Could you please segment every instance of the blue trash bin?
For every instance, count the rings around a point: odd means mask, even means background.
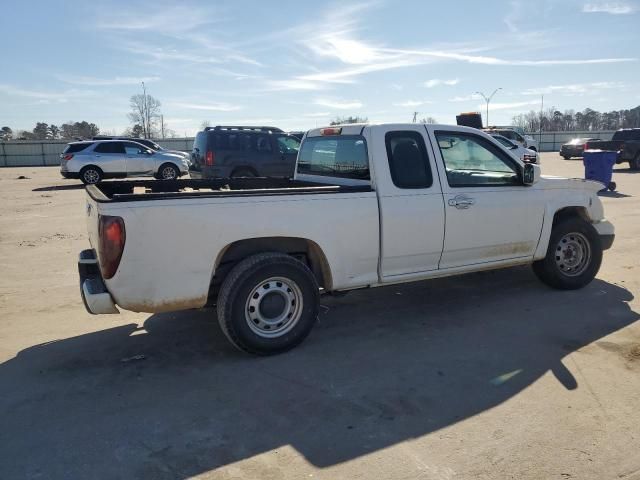
[[[603,190],[608,190],[615,191],[616,185],[612,180],[613,168],[616,163],[618,153],[616,151],[596,150],[586,150],[583,154],[583,161],[585,169],[585,179],[598,181],[604,185]]]

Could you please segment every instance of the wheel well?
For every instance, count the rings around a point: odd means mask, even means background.
[[[158,172],[159,172],[166,166],[171,166],[175,168],[178,172],[179,173],[180,171],[179,166],[172,162],[168,161],[160,165],[159,169],[158,167]]]
[[[236,168],[235,166],[230,175],[230,176],[234,176],[235,173],[244,170],[252,172],[255,176],[259,176],[257,171],[254,167],[248,166],[237,166]]]
[[[529,149],[537,152],[537,148],[534,146],[530,146],[532,147],[528,147]]]
[[[570,207],[565,207],[557,211],[554,215],[553,224],[554,226],[558,223],[568,218],[574,217],[578,217],[590,223],[592,222],[589,216],[585,207],[573,206],[568,206]]]
[[[322,249],[314,242],[308,239],[293,237],[262,237],[243,240],[231,243],[221,251],[215,263],[215,272],[210,285],[209,298],[215,298],[222,282],[231,269],[240,261],[254,254],[268,252],[276,252],[288,254],[300,260],[310,268],[320,286],[327,290],[331,290],[332,282],[330,268]]]
[[[96,165],[90,164],[91,165],[87,165],[81,168],[79,173],[82,174],[82,172],[83,172],[89,168],[93,168],[97,170],[103,174],[104,173],[102,169]]]

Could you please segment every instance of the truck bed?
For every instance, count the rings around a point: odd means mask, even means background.
[[[94,185],[88,185],[86,189],[89,196],[97,202],[121,202],[184,198],[192,198],[231,197],[258,195],[284,195],[319,194],[373,191],[369,185],[357,186],[345,186],[288,179],[257,177],[239,178],[166,180],[139,180],[107,181]]]

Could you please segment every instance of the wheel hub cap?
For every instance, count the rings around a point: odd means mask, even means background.
[[[272,277],[259,283],[250,293],[246,302],[245,315],[247,323],[253,332],[264,338],[273,338],[281,336],[290,331],[298,322],[302,314],[303,300],[301,289],[292,280],[280,277]]]
[[[575,232],[567,234],[561,238],[556,247],[555,256],[556,265],[562,273],[568,276],[577,276],[583,273],[589,265],[591,260],[591,247],[589,242],[583,234]]]

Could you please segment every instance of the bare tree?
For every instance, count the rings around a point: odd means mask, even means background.
[[[203,120],[201,124],[201,129],[204,130],[207,128],[209,128],[211,125],[209,121],[207,120]]]
[[[161,102],[148,94],[136,94],[131,97],[130,102],[131,111],[128,116],[133,125],[141,125],[144,138],[150,138],[157,132],[158,124],[161,115],[160,110]]]
[[[350,116],[346,117],[336,117],[332,122],[331,120],[330,125],[352,124],[357,123],[367,123],[368,121],[369,120],[365,117],[353,116]]]
[[[420,120],[420,123],[429,124],[436,124],[439,122],[433,117],[429,116]]]

